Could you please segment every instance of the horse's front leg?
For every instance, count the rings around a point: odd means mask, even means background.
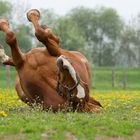
[[[15,65],[15,66],[17,69],[21,67],[24,61],[24,56],[20,50],[18,46],[16,38],[14,33],[9,30],[8,24],[6,20],[2,19],[0,19],[0,30],[4,32],[6,35],[5,39],[7,44],[10,46],[12,54],[12,59],[9,58],[3,51],[2,49],[1,52],[1,53],[3,57],[4,58],[0,60],[2,60],[4,64]]]
[[[50,55],[55,56],[60,56],[61,54],[61,48],[59,48],[59,38],[56,36],[54,34],[51,29],[45,27],[44,29],[44,27],[39,25],[39,22],[38,22],[40,15],[39,11],[35,9],[32,9],[34,10],[30,10],[27,14],[27,17],[30,22],[32,22],[35,29],[35,34],[38,40],[43,43],[46,47],[50,54]]]
[[[4,50],[1,44],[0,46],[0,62],[4,64],[4,65],[8,65],[15,66],[13,62],[12,58],[11,58],[7,55],[6,55]]]

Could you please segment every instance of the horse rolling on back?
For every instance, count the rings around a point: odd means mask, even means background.
[[[90,71],[89,64],[86,58],[80,53],[75,51],[71,51],[65,50],[59,47],[59,38],[53,33],[51,29],[44,26],[39,25],[38,21],[40,14],[38,10],[32,9],[27,13],[27,17],[29,21],[33,24],[35,31],[35,35],[39,41],[43,43],[44,47],[40,48],[35,48],[26,53],[21,52],[15,34],[9,29],[7,21],[4,19],[0,19],[0,30],[4,32],[6,36],[5,38],[6,42],[11,48],[12,57],[11,58],[5,54],[4,49],[0,47],[0,58],[1,62],[5,65],[9,65],[14,66],[17,72],[15,88],[20,99],[31,107],[33,103],[41,104],[44,109],[52,108],[53,111],[57,111],[62,109],[71,107],[72,111],[85,112],[99,112],[101,109],[101,104],[93,98],[89,96],[90,78]]]

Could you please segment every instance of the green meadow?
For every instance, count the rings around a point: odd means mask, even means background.
[[[112,68],[94,68],[92,71],[92,76],[91,95],[96,99],[101,102],[104,108],[100,113],[83,113],[71,112],[67,113],[61,112],[54,113],[50,111],[47,112],[42,110],[40,107],[36,106],[34,108],[30,108],[23,103],[19,100],[14,89],[13,90],[14,85],[15,73],[14,69],[11,69],[11,79],[10,88],[7,87],[5,75],[6,75],[4,66],[3,68],[0,68],[0,129],[0,140],[139,140],[140,136],[140,85],[139,87],[140,79],[140,69],[138,68],[123,69],[119,68],[115,69],[115,86],[116,87],[112,88]],[[123,89],[123,83],[122,76],[125,71],[126,79],[126,89]]]

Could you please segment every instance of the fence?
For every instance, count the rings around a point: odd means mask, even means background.
[[[124,68],[126,69],[120,68],[104,68],[101,67],[97,68],[92,68],[91,73],[91,87],[92,89],[103,90],[113,90],[111,89],[120,90],[140,90],[140,68]],[[6,88],[11,87],[9,88],[14,88],[15,79],[16,75],[16,71],[12,67],[8,66],[0,66],[0,88]]]
[[[14,86],[15,81],[14,80],[16,75],[16,71],[11,67],[7,65],[8,66],[4,66],[0,65],[0,88],[13,88]]]
[[[91,88],[99,90],[114,90],[112,89],[119,90],[140,90],[140,68],[104,68],[100,67],[98,68],[94,67],[96,68],[92,68],[92,73],[91,77],[92,81],[91,84]]]

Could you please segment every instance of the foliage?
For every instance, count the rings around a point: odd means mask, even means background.
[[[9,19],[11,15],[12,6],[11,5],[9,2],[5,2],[1,0],[0,1],[0,18],[4,18],[3,17],[7,19]],[[5,42],[4,35],[1,31],[0,33],[0,44],[3,45],[7,53],[10,54],[10,50],[8,46]]]
[[[120,42],[120,47],[118,51],[117,57],[121,58],[122,60],[123,61],[119,61],[118,64],[118,65],[131,66],[135,66],[137,65],[136,61],[137,63],[136,58],[137,60],[136,55],[137,57],[136,53],[137,53],[136,49],[138,40],[137,37],[136,32],[132,27],[128,26],[126,26],[126,27],[122,32],[120,41],[121,43]]]
[[[12,9],[11,4],[9,2],[5,2],[1,0],[0,1],[0,17],[6,17],[4,16],[9,17],[10,13]]]
[[[47,24],[47,26],[52,27],[54,31],[59,37],[61,41],[61,47],[70,50],[76,50],[80,51],[85,54],[91,63],[97,66],[122,66],[120,67],[140,66],[140,25],[139,27],[140,19],[139,14],[134,21],[133,18],[130,23],[125,23],[114,9],[110,8],[101,7],[93,9],[84,7],[78,7],[73,9],[67,14],[63,16],[58,15],[51,9],[40,9],[41,14],[40,23],[43,24]],[[31,25],[27,26],[27,20],[25,18],[25,13],[30,6],[22,2],[18,2],[13,5],[9,2],[0,0],[0,16],[7,18],[10,22],[11,30],[15,30],[13,31],[16,32],[19,43],[24,52],[34,47],[43,46],[43,45],[34,40],[35,37],[32,32]],[[4,47],[8,55],[10,55],[10,48],[6,45],[5,41],[4,36],[0,31],[0,42]],[[17,11],[19,12],[15,12],[15,8]],[[129,24],[132,23],[132,25]]]
[[[31,32],[30,34],[31,30],[28,26],[22,25],[18,25],[16,29],[16,33],[17,39],[18,40],[20,49],[24,51],[25,52],[29,51],[32,47],[31,36],[30,37]]]
[[[56,25],[55,30],[57,34],[60,38],[61,47],[68,50],[79,51],[83,52],[85,51],[84,47],[85,45],[85,41],[82,35],[82,34],[79,29],[73,21],[69,20],[69,18],[59,18],[57,21]]]
[[[8,2],[6,2],[0,1],[0,16],[4,17],[2,18],[7,18],[11,25],[10,28],[13,26],[14,26],[13,29],[14,30],[15,30],[14,32],[16,33],[17,39],[21,47],[24,52],[32,48],[31,35],[30,37],[31,32],[30,34],[31,29],[25,25],[23,24],[18,24],[18,25],[14,22],[17,21],[19,21],[19,18],[18,17],[14,17],[14,14],[16,13],[13,14],[12,12],[14,12],[16,11],[13,11],[14,7],[12,10],[11,6],[12,7],[10,3]],[[11,55],[9,46],[5,43],[4,33],[0,32],[0,42],[3,46],[6,51],[6,52],[10,57]],[[18,11],[18,16],[20,16],[20,19],[22,21],[21,19],[25,19],[23,18],[21,18],[21,12]],[[11,14],[12,13],[13,15],[11,20],[11,17],[10,19]],[[13,21],[12,22],[13,18],[15,18],[15,21]],[[16,24],[16,27],[13,25],[14,24]],[[23,8],[22,10],[24,10]],[[12,29],[11,30],[12,32]]]
[[[42,25],[46,25],[46,23],[48,27],[55,27],[56,22],[57,24],[57,19],[59,18],[58,14],[57,16],[52,9],[41,9],[40,12],[41,14],[40,21]]]
[[[115,43],[118,39],[120,35],[121,27],[122,29],[122,24],[120,19],[115,10],[107,8],[103,8],[92,10],[94,9],[89,9],[81,7],[82,8],[77,8],[73,9],[70,16],[72,20],[76,22],[79,27],[80,27],[84,34],[85,39],[86,37],[87,46],[90,50],[91,48],[93,62],[97,65],[102,66],[106,65],[110,66],[114,65],[114,61],[113,57],[115,49],[116,44]],[[105,61],[103,60],[109,60],[107,61],[103,62]]]

